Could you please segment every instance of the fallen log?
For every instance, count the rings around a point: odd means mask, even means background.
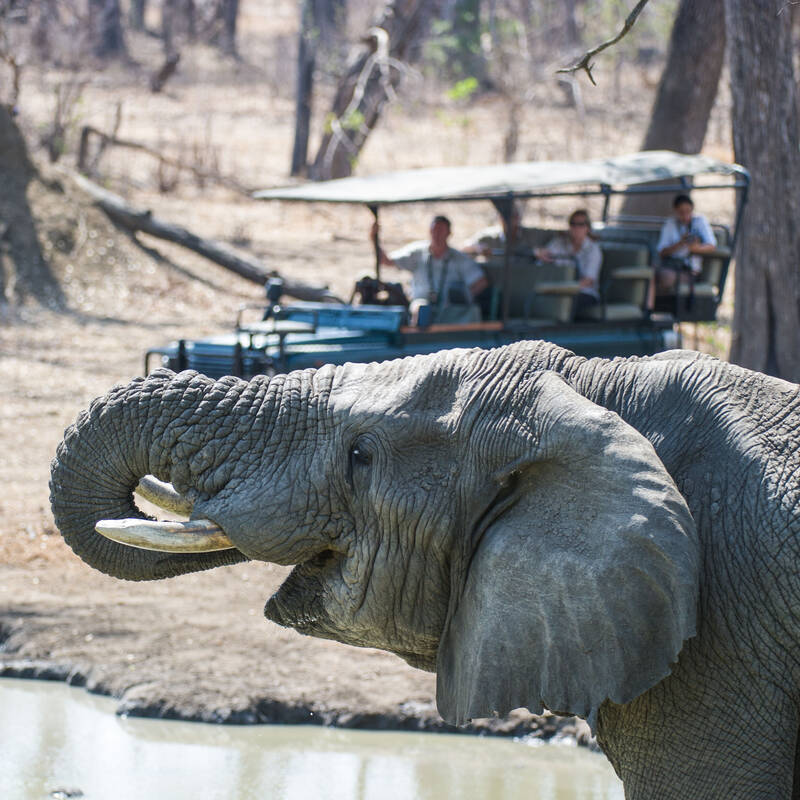
[[[167,166],[179,171],[189,171],[199,180],[213,182],[244,195],[249,198],[256,189],[245,186],[232,177],[223,175],[214,169],[204,169],[176,158],[170,157],[142,143],[120,138],[116,134],[119,124],[119,108],[113,133],[109,134],[89,125],[83,126],[80,134],[77,165],[79,173],[90,174],[96,169],[99,158],[107,147],[113,146],[141,152],[157,160],[161,166]],[[100,143],[90,162],[90,138],[96,138]]]
[[[327,286],[314,286],[286,279],[274,270],[269,270],[263,262],[252,255],[238,254],[224,244],[210,239],[205,239],[180,226],[155,218],[149,209],[142,209],[131,206],[121,197],[107,190],[77,173],[69,173],[75,183],[92,198],[93,202],[114,222],[132,233],[141,232],[182,246],[251,281],[264,287],[270,279],[279,278],[283,281],[283,293],[300,300],[313,301],[339,301],[329,290]]]

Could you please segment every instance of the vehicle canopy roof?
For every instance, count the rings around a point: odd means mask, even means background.
[[[699,176],[715,176],[732,179],[725,183],[694,188],[746,188],[750,177],[743,167],[702,155],[687,155],[669,151],[643,151],[611,158],[574,161],[519,162],[494,165],[438,167],[408,170],[262,190],[255,193],[254,198],[305,202],[360,203],[375,209],[383,205],[429,201],[504,200],[515,198],[571,195],[606,195],[637,192],[662,192],[693,188],[687,179]],[[644,186],[655,181],[662,182],[659,186]],[[663,185],[672,180],[674,185]]]

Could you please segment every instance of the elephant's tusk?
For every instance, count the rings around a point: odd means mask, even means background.
[[[187,516],[191,515],[193,506],[191,502],[175,491],[171,484],[163,482],[150,475],[142,477],[134,491],[148,501],[172,513]]]
[[[118,543],[149,550],[178,553],[199,553],[216,551],[235,548],[233,544],[218,525],[207,519],[192,520],[188,522],[166,521],[152,521],[134,518],[118,520],[101,520],[96,523],[95,528],[97,532]]]

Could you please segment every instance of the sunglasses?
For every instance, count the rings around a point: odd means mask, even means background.
[[[586,227],[588,226],[588,222],[584,221],[570,221],[569,224],[570,227]]]

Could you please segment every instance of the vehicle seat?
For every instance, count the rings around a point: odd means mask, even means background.
[[[449,304],[435,312],[433,322],[437,324],[463,324],[481,322],[481,312],[480,307],[476,304]]]
[[[583,315],[590,319],[609,321],[640,319],[643,314],[650,282],[653,278],[654,270],[650,265],[651,259],[651,249],[646,241],[632,242],[602,240],[599,242],[603,255],[603,260],[600,278],[600,304],[584,310]]]
[[[571,263],[538,263],[533,255],[533,248],[542,246],[558,235],[559,231],[540,229],[526,229],[531,246],[529,251],[523,254],[518,252],[511,257],[509,281],[509,318],[522,319],[532,323],[545,322],[571,322],[575,297],[579,290],[576,278],[576,266]],[[504,284],[505,263],[503,258],[497,256],[488,260],[484,265],[486,275],[496,294],[496,307],[498,317],[502,312],[502,292]]]
[[[717,250],[703,257],[701,274],[694,280],[693,286],[687,281],[681,281],[677,293],[655,296],[655,310],[672,313],[676,319],[684,321],[713,321],[716,317],[716,310],[722,296],[731,258],[731,233],[725,225],[711,224],[717,241]],[[599,230],[601,248],[606,241],[616,247],[617,242],[639,240],[650,245],[652,257],[649,263],[654,265],[658,262],[655,250],[660,235],[661,225],[654,225],[627,228],[615,225]]]
[[[732,252],[726,248],[718,248],[711,253],[703,255],[701,271],[692,284],[687,280],[681,280],[676,294],[666,295],[657,295],[655,301],[655,311],[668,311],[681,321],[713,321],[716,317],[716,309],[721,299],[724,282]]]

